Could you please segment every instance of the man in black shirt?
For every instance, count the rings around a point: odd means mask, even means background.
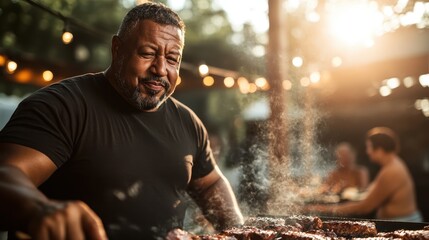
[[[88,74],[64,80],[38,91],[23,101],[0,134],[0,221],[0,227],[9,230],[20,230],[27,233],[34,239],[105,239],[106,235],[111,239],[153,239],[165,236],[169,230],[182,226],[188,193],[194,198],[210,221],[219,229],[243,223],[242,217],[229,184],[216,165],[209,145],[207,133],[202,123],[191,110],[170,96],[174,91],[178,77],[184,41],[184,24],[177,14],[161,4],[145,3],[134,8],[126,15],[117,34],[112,39],[112,64],[104,73]]]

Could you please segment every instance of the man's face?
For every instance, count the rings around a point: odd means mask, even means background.
[[[169,25],[161,25],[149,20],[144,20],[139,22],[123,39],[114,36],[112,48],[113,64],[115,72],[115,83],[118,91],[127,101],[140,110],[145,111],[156,111],[161,104],[174,92],[178,76],[184,43],[183,34],[179,28]]]
[[[349,147],[345,146],[339,146],[341,147],[337,148],[336,153],[337,163],[342,167],[347,168],[351,167],[354,163],[355,161],[355,157],[353,152]]]
[[[371,141],[367,140],[366,143],[366,152],[370,159],[371,160],[374,162],[378,162],[380,151],[380,149],[374,149],[373,145]]]

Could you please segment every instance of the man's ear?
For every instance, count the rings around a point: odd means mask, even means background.
[[[112,58],[115,59],[116,59],[119,52],[120,44],[121,46],[121,41],[118,35],[114,35],[112,38],[111,50]]]

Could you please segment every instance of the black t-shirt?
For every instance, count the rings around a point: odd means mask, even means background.
[[[171,228],[181,226],[186,208],[186,190],[190,180],[205,176],[214,169],[214,160],[209,146],[207,132],[198,117],[188,108],[173,98],[169,98],[156,112],[142,112],[129,105],[113,88],[101,72],[67,79],[42,89],[22,101],[8,123],[0,133],[0,142],[16,143],[35,149],[45,154],[57,165],[58,169],[40,188],[51,199],[81,200],[87,203],[102,219],[110,239],[126,239],[134,238],[147,239],[164,234]]]

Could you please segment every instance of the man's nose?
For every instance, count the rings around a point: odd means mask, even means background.
[[[152,64],[151,69],[152,73],[158,76],[165,76],[167,75],[166,64],[166,60],[164,56],[162,56],[158,55],[154,60]]]

